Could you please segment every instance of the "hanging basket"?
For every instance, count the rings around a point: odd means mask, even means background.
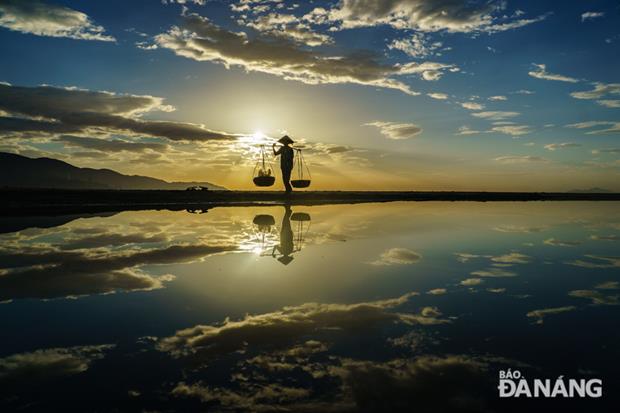
[[[311,217],[308,213],[300,212],[296,212],[291,215],[291,221],[311,221]]]
[[[259,214],[254,217],[253,222],[256,225],[260,227],[269,227],[275,225],[275,220],[273,216],[264,214]]]
[[[305,179],[301,179],[297,180],[291,180],[290,182],[293,187],[298,188],[306,188],[310,186],[311,182],[311,180]]]
[[[310,186],[311,182],[311,176],[310,171],[304,158],[301,149],[296,149],[297,155],[295,158],[295,162],[294,169],[296,177],[290,181],[291,186],[295,188],[306,188]]]
[[[272,186],[275,182],[275,177],[271,176],[258,176],[253,178],[253,181],[256,186],[261,187],[267,187]]]
[[[256,186],[261,187],[268,187],[272,186],[275,182],[275,177],[272,175],[274,170],[273,166],[270,162],[265,160],[265,153],[264,146],[261,146],[261,157],[258,161],[253,171],[253,181]]]

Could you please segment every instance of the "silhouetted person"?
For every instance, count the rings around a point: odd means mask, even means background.
[[[282,256],[278,258],[278,261],[287,266],[293,259],[291,255],[294,251],[294,240],[290,220],[292,213],[290,205],[284,205],[285,213],[282,220],[280,235],[280,244],[274,247],[272,254],[275,258],[275,252],[278,251]]]
[[[280,163],[282,174],[282,176],[286,191],[288,193],[292,192],[292,188],[290,184],[291,173],[293,168],[294,154],[294,150],[289,146],[295,142],[287,135],[286,135],[277,141],[283,145],[277,151],[275,148],[276,144],[275,143],[272,145],[272,149],[275,156],[280,155]]]

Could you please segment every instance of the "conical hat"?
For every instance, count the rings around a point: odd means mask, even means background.
[[[284,144],[291,144],[295,142],[287,135],[286,135],[284,136],[278,140],[279,143]]]
[[[283,256],[276,259],[281,263],[285,265],[288,265],[294,258],[290,256]]]

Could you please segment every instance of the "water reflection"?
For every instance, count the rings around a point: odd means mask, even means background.
[[[293,260],[292,254],[301,250],[303,246],[305,236],[309,230],[311,218],[309,214],[304,212],[297,212],[293,213],[290,205],[285,205],[280,231],[279,244],[273,246],[271,255],[284,265],[290,264]],[[296,230],[294,235],[291,224],[291,220],[296,223]]]
[[[35,218],[29,226],[26,220],[0,236],[0,327],[4,334],[0,354],[0,409],[7,410],[141,411],[520,411],[525,405],[496,398],[498,369],[519,369],[528,377],[603,377],[605,399],[576,401],[571,406],[553,399],[554,408],[603,411],[617,404],[615,361],[619,358],[620,280],[620,212],[614,203],[529,203],[525,204],[425,203],[306,207],[288,205],[250,208],[217,208],[206,211],[158,211],[126,212],[105,216]]]

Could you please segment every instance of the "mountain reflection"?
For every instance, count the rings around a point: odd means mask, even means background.
[[[613,361],[618,359],[620,301],[619,210],[610,203],[514,204],[434,203],[314,206],[284,205],[211,209],[207,211],[131,211],[108,215],[71,216],[20,221],[16,231],[0,234],[0,325],[4,334],[0,358],[0,410],[5,411],[206,411],[383,412],[522,411],[528,400],[515,405],[497,397],[497,371],[517,368],[527,377],[603,377],[605,398],[592,410],[603,411],[619,402],[613,391],[618,385]],[[579,410],[584,404],[564,405],[562,400],[552,400],[564,410]]]

